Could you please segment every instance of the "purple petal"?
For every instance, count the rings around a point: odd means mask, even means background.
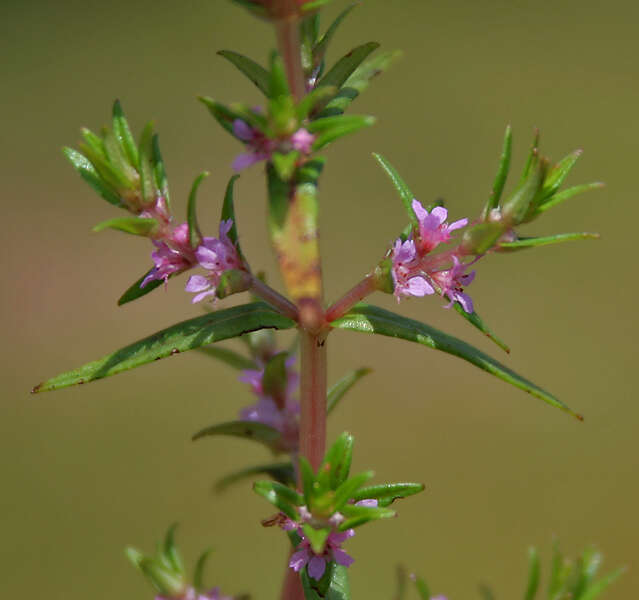
[[[289,567],[298,572],[306,565],[309,559],[309,555],[310,553],[308,549],[302,549],[292,555],[289,562]]]
[[[427,217],[428,217],[428,213],[417,199],[413,199],[411,205],[414,212],[420,222]]]
[[[454,222],[449,225],[448,226],[448,231],[451,231],[465,227],[468,223],[468,219],[467,218],[463,218]]]
[[[476,273],[477,272],[473,270],[472,272],[462,275],[459,279],[463,286],[467,286],[471,284],[473,281],[475,277]]]
[[[256,163],[264,159],[259,155],[255,153],[243,153],[238,155],[235,159],[232,164],[232,168],[236,171],[240,171],[251,166]]]
[[[159,274],[157,268],[153,268],[147,275],[143,280],[140,285],[140,288],[144,288],[148,283],[154,280],[162,279],[162,278]]]
[[[215,288],[197,295],[192,299],[192,303],[197,303],[209,296],[215,296],[216,292]]]
[[[215,251],[201,244],[197,249],[195,253],[197,259],[200,265],[204,268],[210,270],[216,269],[219,258]]]
[[[455,298],[461,305],[466,313],[473,313],[474,309],[473,302],[471,298],[466,294],[462,292],[455,292]]]
[[[340,549],[333,549],[333,557],[336,563],[343,566],[348,567],[354,562],[354,559],[348,554],[344,551]]]
[[[435,217],[437,219],[438,225],[440,225],[445,222],[448,214],[447,209],[438,205],[437,207],[433,208],[431,212],[431,216]]]
[[[254,136],[253,128],[249,126],[246,122],[240,119],[236,119],[233,123],[233,132],[236,137],[243,141],[248,142],[252,140]]]
[[[185,287],[185,291],[192,293],[201,292],[208,289],[212,286],[209,281],[206,277],[199,275],[194,275],[189,278]]]
[[[372,507],[378,507],[378,500],[376,499],[364,499],[355,503],[355,506]]]
[[[407,292],[411,295],[418,297],[424,297],[422,296],[433,294],[434,290],[432,286],[422,277],[414,277],[407,281]]]
[[[321,579],[325,571],[326,567],[326,561],[323,557],[314,555],[308,563],[307,570],[310,577],[317,580]]]

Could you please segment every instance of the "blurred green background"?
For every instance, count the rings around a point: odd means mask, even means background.
[[[515,169],[519,171],[536,125],[542,129],[542,151],[555,159],[580,146],[586,151],[569,182],[606,181],[607,188],[573,199],[533,225],[528,232],[600,231],[602,239],[486,259],[471,290],[480,314],[513,348],[509,358],[435,299],[402,303],[399,311],[465,338],[550,390],[587,417],[583,424],[451,357],[394,340],[337,333],[330,340],[330,380],[361,364],[376,368],[332,417],[330,436],[349,428],[357,437],[355,468],[375,468],[380,479],[417,479],[427,483],[427,494],[400,504],[400,518],[363,529],[347,548],[358,560],[351,569],[354,598],[391,598],[397,561],[427,577],[433,589],[455,600],[476,598],[479,581],[493,584],[501,599],[522,597],[527,545],[541,546],[546,567],[554,534],[568,554],[594,542],[605,552],[607,569],[626,563],[631,569],[606,597],[612,600],[639,597],[637,505],[639,500],[636,373],[636,189],[639,89],[637,61],[638,3],[626,1],[366,1],[344,25],[329,58],[371,39],[406,52],[402,60],[354,104],[353,111],[378,115],[378,125],[330,149],[322,190],[322,237],[328,298],[334,298],[370,268],[405,223],[402,206],[369,153],[378,150],[395,163],[422,201],[444,196],[453,218],[476,215],[489,192],[506,123],[515,131]],[[76,143],[81,125],[97,129],[108,120],[113,99],[119,97],[136,131],[151,117],[159,129],[176,209],[181,215],[193,176],[205,168],[213,172],[200,194],[204,222],[213,233],[232,158],[240,149],[193,98],[203,93],[225,101],[259,102],[259,93],[214,52],[227,47],[264,60],[273,41],[269,27],[222,0],[109,2],[69,0],[59,2],[3,0],[0,26],[4,232],[2,315],[1,515],[0,598],[26,598],[38,593],[51,600],[152,598],[152,592],[124,559],[122,549],[129,543],[150,550],[172,520],[180,521],[179,541],[190,561],[207,545],[215,548],[209,579],[230,593],[250,590],[258,598],[276,598],[284,569],[285,537],[258,524],[271,510],[244,485],[220,496],[210,493],[213,480],[237,467],[267,459],[266,451],[238,440],[188,441],[198,428],[233,416],[251,398],[233,373],[199,355],[181,357],[88,386],[30,398],[27,391],[36,383],[196,313],[178,281],[136,303],[117,309],[116,297],[150,265],[147,242],[111,232],[93,235],[89,228],[115,212],[89,190],[63,158],[59,147]],[[259,166],[242,175],[237,205],[244,248],[254,266],[275,274],[264,227],[264,192]],[[378,297],[374,301],[393,308],[392,297]]]

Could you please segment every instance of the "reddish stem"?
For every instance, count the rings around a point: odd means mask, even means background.
[[[297,322],[299,319],[299,312],[296,306],[286,298],[280,294],[275,290],[256,277],[252,277],[251,288],[254,293],[276,309],[282,314]]]
[[[329,323],[341,317],[358,302],[375,291],[376,287],[374,276],[370,274],[359,282],[338,300],[329,307],[326,312],[326,319]]]
[[[289,15],[275,21],[275,26],[278,48],[285,66],[288,81],[291,92],[296,102],[300,101],[306,92],[305,78],[301,60],[301,44],[299,28],[299,20],[296,12],[287,14]],[[288,4],[284,0],[281,4]]]

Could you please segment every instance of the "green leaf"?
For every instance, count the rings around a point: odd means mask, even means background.
[[[495,597],[491,589],[491,588],[484,584],[480,584],[479,587],[479,592],[482,598],[482,600],[495,600]]]
[[[300,152],[295,150],[284,154],[277,152],[273,152],[271,159],[273,165],[280,179],[287,182],[293,177],[298,159],[300,158]]]
[[[321,102],[318,107],[324,109],[316,116],[319,118],[341,114],[345,111],[352,101],[356,99],[361,93],[367,89],[372,79],[387,70],[390,65],[403,54],[401,51],[391,51],[378,54],[365,60],[349,77],[335,96],[323,106]]]
[[[153,136],[152,123],[148,123],[145,127],[141,135],[139,146],[139,170],[142,195],[146,203],[155,202],[157,195],[157,188],[155,182],[154,173],[152,165],[153,146],[152,145]]]
[[[197,248],[202,238],[202,234],[197,219],[197,212],[196,208],[197,198],[197,192],[200,185],[205,178],[209,176],[210,172],[204,171],[193,182],[188,199],[187,210],[187,219],[190,243],[193,248]]]
[[[327,414],[330,414],[349,390],[364,376],[372,372],[372,369],[368,368],[361,368],[356,370],[351,371],[345,375],[332,386],[328,392],[327,397]]]
[[[144,287],[140,287],[143,281],[154,269],[154,267],[142,276],[126,290],[118,300],[118,306],[121,306],[127,303],[135,300],[149,293],[163,284],[163,280],[150,280]],[[172,274],[169,277],[176,274]]]
[[[301,505],[301,497],[291,489],[275,482],[261,481],[256,481],[253,486],[254,491],[259,495],[263,497],[291,519],[295,521],[299,518],[297,512],[294,507]]]
[[[410,222],[414,228],[419,228],[419,223],[417,217],[412,208],[412,201],[415,197],[410,189],[393,166],[392,166],[388,160],[378,153],[373,153],[373,156],[385,172],[390,179],[393,185],[397,191],[403,203]],[[426,209],[430,211],[430,206]]]
[[[267,475],[276,481],[285,485],[291,485],[295,483],[295,473],[291,462],[281,462],[254,466],[243,469],[228,475],[220,479],[215,485],[216,492],[222,492],[235,483],[251,477],[255,475]]]
[[[375,123],[375,118],[370,116],[359,116],[352,116],[328,117],[324,119],[313,121],[309,126],[309,128],[317,123],[331,119],[339,119],[340,121],[331,126],[321,130],[314,142],[312,146],[313,151],[317,151],[321,150],[334,141],[342,137],[356,132]]]
[[[277,51],[271,54],[270,66],[270,70],[267,96],[271,99],[276,99],[283,96],[290,96],[290,90],[283,62]]]
[[[367,471],[358,474],[344,481],[335,489],[334,502],[334,507],[336,511],[340,511],[358,489],[362,487],[362,485],[371,479],[374,475],[374,471]]]
[[[277,429],[262,423],[254,421],[245,421],[239,420],[212,425],[203,429],[192,436],[192,440],[195,441],[204,437],[222,435],[242,438],[255,441],[261,443],[274,451],[278,447],[282,434]]]
[[[102,139],[87,128],[82,128],[81,132],[87,146],[91,149],[94,154],[98,155],[101,159],[106,160],[106,156],[105,151],[104,144]]]
[[[560,591],[564,581],[566,573],[565,562],[560,550],[557,540],[554,540],[553,545],[553,554],[551,564],[551,569],[548,587],[548,596],[549,600],[556,600],[557,596]]]
[[[152,218],[126,217],[120,217],[107,220],[100,223],[93,227],[93,232],[99,232],[108,229],[112,229],[135,235],[144,236],[148,236],[157,228],[158,224],[156,220]]]
[[[317,86],[331,86],[339,89],[362,62],[375,50],[380,46],[377,42],[370,42],[355,48],[342,58],[322,77]]]
[[[174,523],[169,528],[165,537],[163,548],[163,553],[171,566],[177,573],[184,574],[184,565],[175,543],[175,531],[177,528],[178,524]]]
[[[318,9],[330,3],[333,0],[309,0],[301,6],[301,12],[310,12]]]
[[[456,301],[453,305],[457,313],[461,315],[466,320],[475,327],[506,352],[510,354],[510,348],[490,330],[478,314],[474,311],[471,313],[467,313],[459,302]]]
[[[137,185],[138,175],[134,167],[130,164],[120,143],[113,131],[106,131],[104,137],[104,148],[107,159],[113,169],[117,174],[119,179],[129,188],[133,188]]]
[[[294,326],[293,321],[279,314],[263,303],[252,303],[214,312],[181,322],[77,369],[61,374],[42,383],[35,387],[32,392],[49,391],[96,380],[138,367],[145,364],[219,341],[239,336],[245,333],[263,328],[288,329]]]
[[[304,503],[308,506],[312,505],[313,493],[313,489],[315,478],[313,470],[308,460],[304,456],[300,455],[299,458],[299,467],[302,480],[302,487],[304,498]]]
[[[548,404],[558,408],[582,420],[581,416],[575,413],[561,401],[484,353],[463,341],[442,332],[428,325],[401,316],[377,307],[360,303],[348,313],[330,324],[336,328],[388,336],[412,341],[443,352],[459,357],[502,380],[542,400]]]
[[[285,352],[280,352],[268,361],[264,369],[264,374],[262,380],[262,386],[264,393],[272,398],[277,406],[283,406],[286,400],[286,393],[288,381],[287,375],[286,362],[289,355]]]
[[[599,580],[593,583],[577,600],[594,600],[597,598],[613,583],[626,571],[625,567],[621,567]]]
[[[239,175],[233,175],[227,184],[221,216],[221,221],[232,220],[232,225],[227,235],[236,248],[243,261],[246,262],[240,246],[237,225],[234,208],[234,187],[235,183],[239,177]]]
[[[316,67],[323,61],[327,50],[330,43],[340,25],[345,18],[358,4],[351,4],[340,13],[331,24],[313,49],[313,66]]]
[[[119,195],[111,186],[104,182],[95,168],[89,159],[79,152],[69,147],[64,147],[63,152],[76,170],[85,181],[103,198],[110,203],[118,207],[124,207]]]
[[[520,184],[524,182],[527,178],[532,168],[538,159],[538,150],[540,134],[538,129],[536,129],[532,144],[529,153],[527,160],[524,167],[520,181]]]
[[[542,237],[521,238],[515,241],[509,242],[500,242],[497,248],[507,250],[520,250],[533,247],[542,246],[571,241],[586,239],[599,239],[600,235],[596,233],[584,232],[578,233],[570,233],[558,234]]]
[[[482,215],[482,220],[487,220],[491,210],[497,208],[501,197],[508,174],[510,165],[512,150],[512,130],[509,124],[506,129],[500,161],[490,197],[484,208]]]
[[[606,185],[601,182],[595,182],[593,183],[578,185],[555,194],[539,206],[536,208],[536,215],[540,214],[568,199],[574,196],[590,190],[599,189]]]
[[[256,364],[251,360],[245,357],[239,353],[227,348],[212,345],[196,349],[201,353],[216,359],[236,369],[241,370],[256,369]]]
[[[578,160],[582,153],[582,150],[576,150],[563,159],[550,170],[543,184],[542,190],[544,199],[553,195],[563,183],[571,170]]]
[[[322,554],[326,540],[331,532],[331,528],[320,529],[316,529],[306,522],[302,526],[305,535],[309,541],[312,549],[315,554]]]
[[[350,600],[351,596],[349,586],[347,567],[345,567],[332,562],[327,565],[327,569],[320,583],[309,577],[306,568],[301,571],[301,578],[304,592],[305,600]]]
[[[204,568],[208,559],[212,552],[212,549],[206,549],[200,556],[197,561],[194,571],[193,580],[193,584],[194,588],[198,591],[203,591],[204,589],[208,589],[204,584],[203,576],[204,572]]]
[[[537,202],[540,197],[542,186],[544,180],[547,167],[547,162],[544,160],[540,160],[532,167],[532,171],[528,177],[523,181],[509,198],[503,203],[501,212],[507,222],[510,222],[516,225],[526,221],[535,211]],[[491,225],[491,223],[485,223],[481,225]]]
[[[167,177],[166,170],[159,146],[159,137],[156,133],[152,139],[152,158],[153,170],[156,187],[166,200],[167,206],[170,206],[170,196]]]
[[[390,483],[374,485],[361,488],[354,493],[351,497],[355,502],[367,499],[373,499],[377,500],[380,507],[385,507],[391,504],[396,500],[401,499],[422,492],[425,488],[424,484],[408,482],[404,483]]]
[[[236,112],[209,97],[198,96],[198,100],[204,104],[212,115],[225,130],[235,137],[233,126],[233,121],[242,117]]]
[[[297,107],[297,116],[299,121],[303,121],[318,106],[324,103],[334,96],[337,92],[336,88],[325,86],[313,90],[304,96],[298,104]]]
[[[255,86],[267,96],[269,93],[269,82],[270,76],[267,70],[251,59],[238,53],[227,50],[221,50],[216,53],[226,59],[242,72]]]
[[[419,597],[423,600],[430,600],[430,592],[428,586],[423,578],[417,576],[414,580],[415,584]]]
[[[539,586],[540,572],[540,565],[538,552],[533,546],[529,550],[529,570],[528,581],[524,598],[524,600],[534,600]]]
[[[138,166],[138,150],[136,144],[121,106],[119,100],[115,100],[112,111],[113,117],[113,131],[129,161],[132,166]]]
[[[331,446],[326,453],[319,471],[321,476],[328,475],[328,485],[331,490],[337,489],[341,484],[347,480],[350,471],[354,441],[353,436],[347,432],[343,432]]]

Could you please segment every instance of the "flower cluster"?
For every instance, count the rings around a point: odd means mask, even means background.
[[[398,301],[404,296],[422,297],[437,292],[451,300],[447,307],[458,301],[467,313],[473,313],[473,300],[463,291],[473,280],[476,272],[465,273],[470,265],[460,260],[458,248],[433,255],[430,253],[441,244],[451,241],[451,233],[468,225],[468,219],[464,218],[449,224],[446,222],[448,214],[446,209],[438,206],[428,212],[417,199],[413,199],[412,208],[419,225],[407,240],[397,239],[391,251],[392,268],[391,272],[394,286],[394,294]]]
[[[299,514],[299,523],[284,517],[281,524],[282,529],[286,531],[295,531],[301,540],[289,561],[289,567],[298,572],[306,566],[308,574],[311,578],[318,580],[323,576],[327,566],[331,561],[348,568],[355,560],[340,547],[344,542],[355,535],[355,531],[351,528],[338,532],[337,527],[346,519],[341,513],[337,512],[330,517],[326,524],[332,528],[325,541],[321,552],[315,552],[310,541],[303,531],[302,524],[313,522],[313,517],[304,505],[298,508]],[[365,499],[355,503],[355,506],[372,507],[378,507],[378,502],[374,499]]]
[[[194,275],[190,277],[185,287],[185,291],[196,294],[191,302],[196,303],[209,296],[215,296],[221,277],[227,271],[234,269],[243,270],[243,263],[235,246],[228,236],[233,224],[233,220],[229,219],[220,223],[219,230],[219,238],[203,237],[201,243],[195,251],[195,257],[199,265],[207,271],[206,276]]]
[[[299,420],[300,406],[295,397],[299,381],[298,372],[294,369],[295,355],[290,355],[285,361],[285,380],[281,386],[282,393],[273,393],[265,389],[264,379],[266,364],[262,364],[258,369],[252,369],[244,370],[240,376],[240,381],[249,384],[252,391],[258,398],[256,403],[242,409],[239,416],[242,420],[258,422],[272,427],[282,433],[279,444],[289,452],[296,452],[299,442]]]
[[[272,139],[263,132],[241,119],[234,119],[233,124],[233,134],[244,143],[249,151],[241,154],[236,157],[232,165],[234,170],[239,171],[261,161],[270,161],[275,151],[285,154],[292,151],[296,151],[305,156],[310,155],[315,137],[304,128],[300,128],[287,138],[281,139]]]

